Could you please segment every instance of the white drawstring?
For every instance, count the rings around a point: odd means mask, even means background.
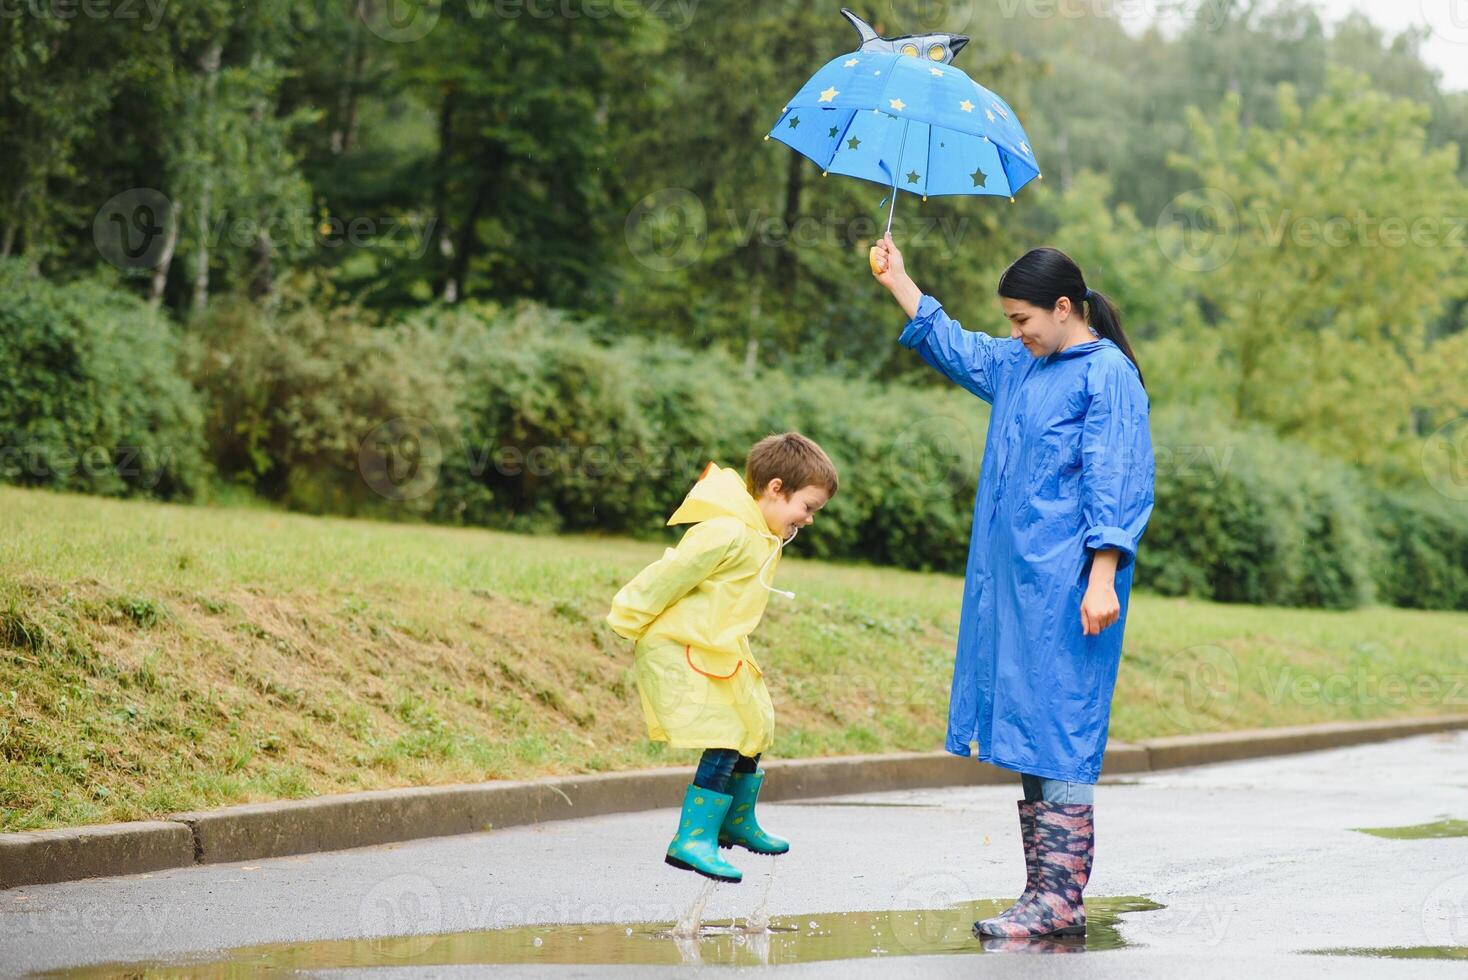
[[[765,581],[764,574],[771,561],[774,557],[780,553],[781,548],[798,534],[799,528],[797,524],[788,539],[781,539],[771,533],[767,536],[777,538],[777,546],[764,561],[760,568],[758,575],[759,582],[770,591],[784,596],[791,599],[795,599],[795,593],[773,587]]]

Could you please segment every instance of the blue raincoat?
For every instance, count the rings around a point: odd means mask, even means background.
[[[1148,423],[1149,403],[1137,369],[1115,343],[1101,337],[1037,359],[1018,341],[961,329],[934,298],[925,295],[898,339],[948,378],[993,406],[976,496],[951,695],[945,750],[960,756],[971,756],[971,741],[978,740],[979,759],[1009,769],[1064,781],[1095,783],[1101,770],[1137,547],[1153,507],[1154,460]],[[1092,553],[1100,548],[1120,551],[1115,587],[1120,607],[1119,620],[1096,635],[1084,636],[1079,610],[1089,579]]]

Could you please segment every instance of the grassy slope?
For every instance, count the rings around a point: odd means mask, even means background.
[[[173,810],[356,789],[690,763],[696,754],[647,742],[630,677],[630,646],[600,622],[609,597],[662,546],[619,539],[526,537],[481,531],[311,518],[255,509],[204,509],[0,489],[0,829],[11,830],[147,817]],[[1344,613],[1231,606],[1139,595],[1134,599],[1111,731],[1119,740],[1196,730],[1468,710],[1452,683],[1468,674],[1468,615],[1370,609]],[[941,749],[961,583],[956,577],[786,560],[779,583],[799,593],[794,603],[775,596],[756,640],[777,708],[776,756]]]

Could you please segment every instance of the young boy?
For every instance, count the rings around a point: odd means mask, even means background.
[[[782,548],[837,491],[837,471],[826,453],[807,437],[791,432],[764,438],[748,453],[744,477],[711,462],[667,524],[692,524],[679,543],[619,590],[606,620],[619,635],[635,640],[634,671],[650,739],[705,750],[683,803],[679,827],[667,851],[666,863],[721,881],[739,882],[743,872],[720,858],[717,847],[738,845],[758,854],[783,854],[790,844],[762,830],[753,812],[765,774],[756,765],[773,740],[773,706],[748,641],[764,610]]]

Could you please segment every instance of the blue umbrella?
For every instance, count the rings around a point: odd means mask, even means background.
[[[897,189],[921,195],[993,195],[1010,197],[1040,174],[1028,137],[1009,104],[945,60],[953,56],[934,43],[925,59],[919,46],[881,39],[863,30],[864,49],[840,56],[818,70],[792,98],[766,139],[774,138],[814,161],[827,173],[843,174],[879,183],[894,190],[887,226],[890,231]]]

